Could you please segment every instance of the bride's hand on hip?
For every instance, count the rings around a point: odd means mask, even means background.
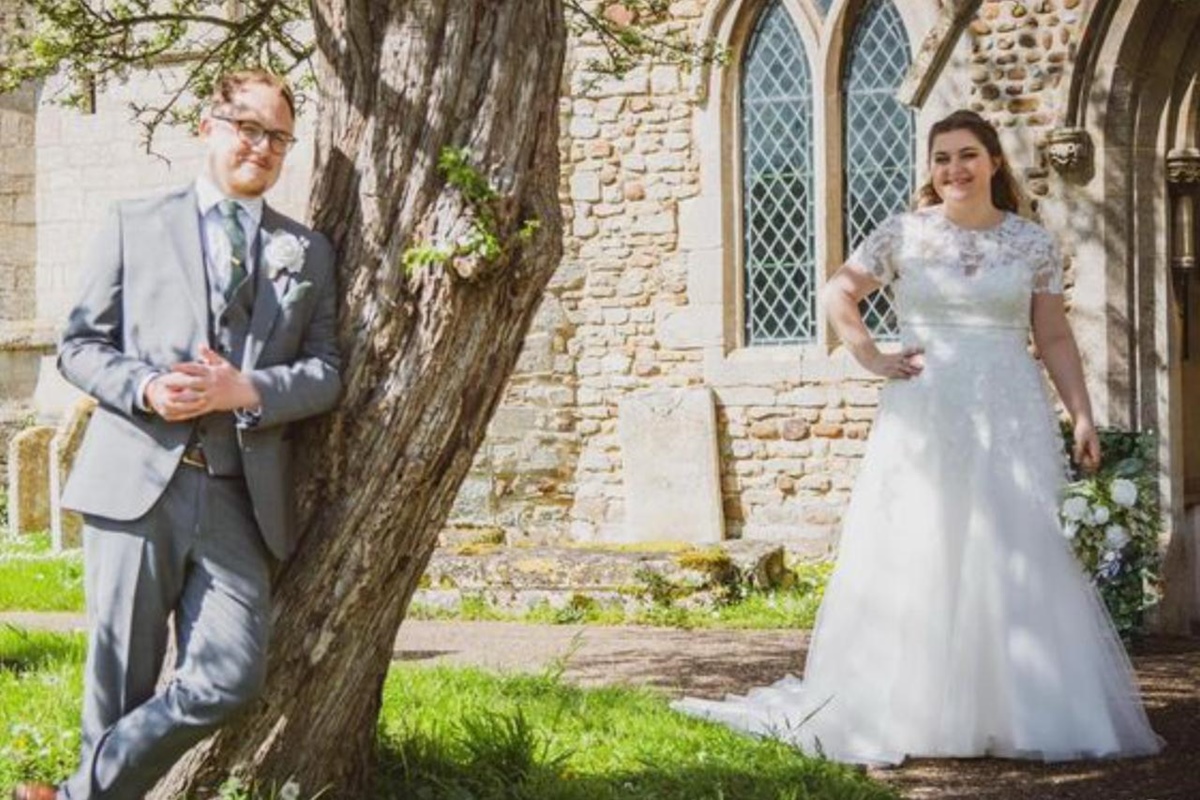
[[[907,347],[897,353],[878,353],[871,361],[864,365],[871,372],[884,378],[905,380],[915,377],[920,374],[924,366],[924,349],[920,347]]]
[[[1090,420],[1082,420],[1075,423],[1074,428],[1074,436],[1073,457],[1076,463],[1087,473],[1093,473],[1099,468],[1101,459],[1101,450],[1098,435],[1094,425]]]

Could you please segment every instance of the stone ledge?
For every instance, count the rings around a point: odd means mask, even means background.
[[[0,351],[52,351],[57,343],[57,333],[54,326],[40,321],[5,321],[0,323]]]
[[[506,547],[498,545],[479,544],[435,550],[413,602],[440,608],[456,608],[465,597],[482,597],[497,608],[526,610],[544,602],[561,609],[581,595],[601,603],[620,604],[628,609],[651,605],[654,591],[670,590],[683,606],[712,602],[726,586],[737,584],[768,588],[780,585],[786,574],[782,544],[735,540],[708,547],[690,547],[674,544],[646,545],[644,549],[576,547]]]

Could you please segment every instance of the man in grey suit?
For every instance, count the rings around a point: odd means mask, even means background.
[[[59,351],[59,367],[66,378],[100,402],[63,495],[63,504],[84,514],[85,583],[91,632],[86,670],[81,762],[77,772],[61,785],[25,784],[14,789],[15,800],[131,800],[142,797],[186,750],[260,695],[270,626],[270,575],[274,561],[287,558],[296,545],[288,424],[333,408],[340,392],[333,254],[327,239],[266,206],[261,196],[275,183],[293,139],[294,103],[287,85],[269,73],[247,70],[221,79],[199,129],[207,154],[205,170],[193,185],[171,194],[117,205],[89,256],[81,300],[70,317]],[[155,693],[173,613],[178,657],[171,681]]]

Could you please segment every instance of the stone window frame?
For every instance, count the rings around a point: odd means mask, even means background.
[[[697,38],[717,40],[729,50],[728,66],[696,69],[692,86],[695,108],[693,127],[700,177],[700,194],[680,205],[680,251],[687,265],[687,306],[677,309],[664,320],[664,344],[703,350],[704,380],[715,387],[790,383],[872,377],[834,339],[819,292],[816,299],[817,337],[814,343],[749,347],[744,344],[741,262],[740,129],[738,115],[741,62],[758,13],[767,0],[718,0],[709,5],[697,29]],[[854,25],[860,17],[865,0],[834,0],[823,14],[815,0],[780,0],[790,14],[808,56],[813,83],[815,194],[817,201],[816,263],[818,284],[822,284],[844,261],[843,176],[841,167],[844,107],[839,91]],[[933,0],[920,3],[892,1],[903,22],[914,62],[924,33],[937,21],[939,10]],[[927,125],[920,111],[916,122],[918,181],[922,180],[919,144]],[[883,343],[884,349],[898,344]]]

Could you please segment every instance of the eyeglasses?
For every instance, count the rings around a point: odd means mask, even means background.
[[[295,137],[281,130],[271,130],[252,120],[239,119],[215,114],[211,114],[212,118],[226,122],[233,126],[242,142],[252,147],[257,147],[266,137],[269,142],[268,146],[271,152],[280,155],[287,153],[297,141]]]

